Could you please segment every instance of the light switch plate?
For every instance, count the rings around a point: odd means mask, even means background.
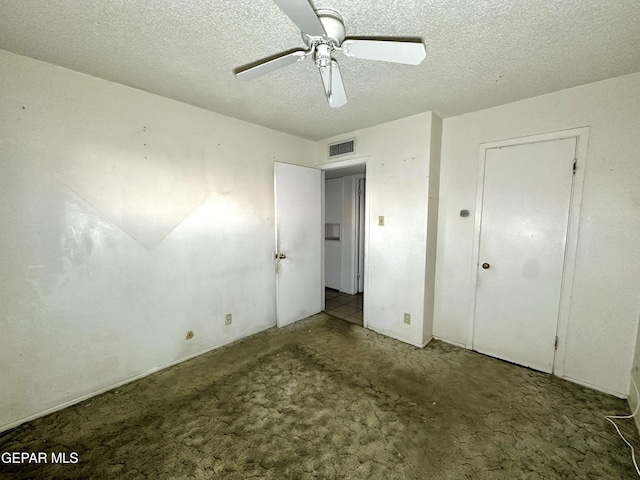
[[[384,216],[382,215],[378,217],[378,225],[380,226],[384,226]]]

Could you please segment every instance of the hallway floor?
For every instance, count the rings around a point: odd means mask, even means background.
[[[0,434],[0,452],[36,452],[78,454],[78,463],[67,464],[39,463],[9,464],[0,461],[0,478],[188,479],[370,479],[374,480],[473,479],[630,479],[636,477],[629,450],[603,415],[628,413],[626,401],[575,384],[438,341],[419,349],[322,313],[282,329],[270,329]],[[638,448],[638,436],[631,420],[619,420],[622,430]]]
[[[361,293],[354,295],[345,294],[333,289],[325,288],[325,297],[326,299],[325,312],[333,316],[361,326],[363,325],[363,294]]]

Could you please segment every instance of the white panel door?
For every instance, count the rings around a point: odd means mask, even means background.
[[[480,232],[480,240],[477,272],[475,316],[473,339],[473,350],[549,373],[552,373],[567,234],[576,142],[575,138],[564,139],[486,149]]]
[[[322,308],[321,261],[322,236],[321,213],[321,171],[317,169],[276,162],[274,166],[275,186],[276,266],[276,284],[277,326],[283,327],[303,318],[320,312]]]

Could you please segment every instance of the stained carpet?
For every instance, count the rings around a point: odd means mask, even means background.
[[[322,313],[284,329],[271,329],[1,434],[0,452],[77,452],[77,464],[0,464],[1,478],[190,479],[495,479],[588,478],[629,479],[635,476],[628,449],[602,415],[629,412],[625,401],[568,382],[437,341],[420,350]],[[638,445],[638,436],[631,421],[620,421],[623,431]]]

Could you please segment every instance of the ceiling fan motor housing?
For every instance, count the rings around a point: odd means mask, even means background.
[[[308,35],[302,32],[302,36],[303,40],[307,46],[327,44],[329,45],[331,50],[337,47],[340,47],[346,36],[346,31],[344,26],[343,19],[339,13],[329,9],[322,9],[315,11],[326,33],[326,35],[322,37],[316,37]]]
[[[326,44],[320,44],[315,47],[314,59],[317,67],[323,68],[328,66],[331,61],[331,49],[330,45]]]

